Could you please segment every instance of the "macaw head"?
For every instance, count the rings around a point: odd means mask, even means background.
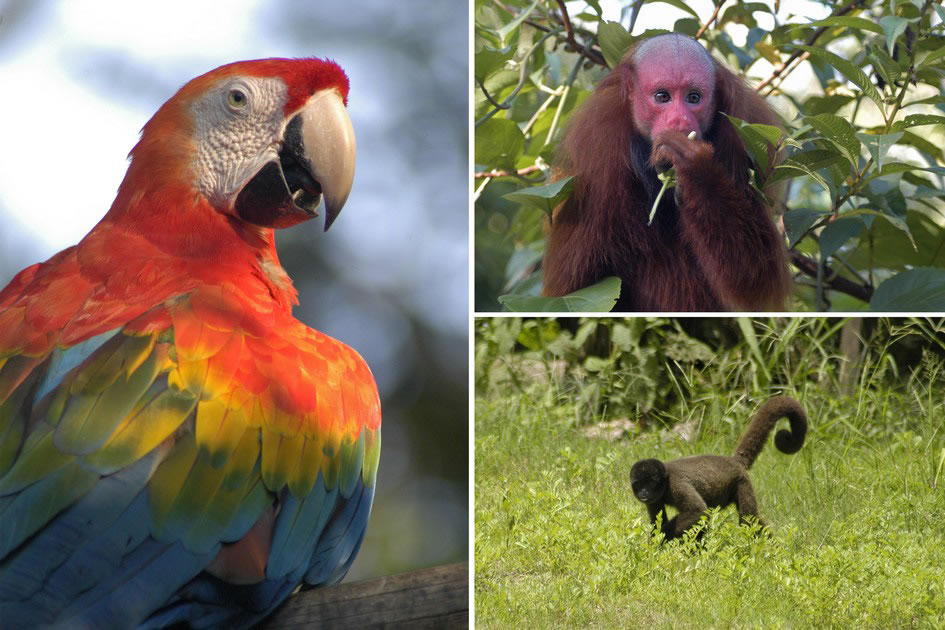
[[[134,182],[128,189],[157,191],[157,186],[184,185],[203,197],[214,210],[251,225],[266,228],[288,227],[318,215],[316,209],[324,196],[326,230],[338,215],[352,187],[355,158],[355,136],[346,108],[349,81],[342,69],[331,60],[311,59],[268,59],[230,63],[189,81],[145,124],[139,143],[133,148],[126,182]]]

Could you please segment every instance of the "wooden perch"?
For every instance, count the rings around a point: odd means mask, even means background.
[[[469,624],[468,613],[468,562],[435,567],[369,580],[298,592],[288,599],[261,627],[267,630],[291,628],[366,628],[382,626],[386,628],[467,628]]]

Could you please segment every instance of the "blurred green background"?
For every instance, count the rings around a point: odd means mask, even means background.
[[[345,69],[351,81],[349,108],[357,139],[358,155],[354,188],[338,221],[326,235],[320,218],[277,235],[280,257],[301,295],[296,317],[359,350],[377,378],[383,409],[383,447],[372,521],[349,580],[467,559],[468,550],[467,177],[467,7],[465,2],[266,2],[255,0],[192,3],[179,0],[148,5],[115,1],[91,3],[17,0],[0,3],[0,83],[5,94],[0,133],[0,287],[20,269],[77,242],[107,211],[127,165],[126,156],[149,116],[187,80],[229,61],[275,56],[331,57]]]

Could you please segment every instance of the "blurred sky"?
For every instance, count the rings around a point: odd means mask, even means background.
[[[277,234],[280,256],[300,292],[299,319],[355,347],[366,358],[379,383],[384,413],[384,438],[377,496],[368,536],[350,577],[363,577],[464,559],[467,553],[467,300],[467,115],[468,8],[465,1],[265,1],[132,3],[115,0],[92,2],[0,0],[0,83],[3,87],[0,130],[0,288],[20,269],[77,242],[107,212],[127,166],[126,156],[152,113],[189,79],[230,61],[275,56],[320,56],[335,59],[350,77],[349,109],[357,139],[358,153],[353,192],[330,232],[322,233],[322,218]]]

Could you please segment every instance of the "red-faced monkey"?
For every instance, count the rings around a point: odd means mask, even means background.
[[[622,278],[622,290],[614,311],[677,311],[780,310],[792,289],[784,241],[778,233],[769,208],[749,186],[749,162],[743,142],[723,112],[752,123],[780,124],[774,110],[739,78],[715,60],[697,40],[675,33],[648,38],[629,50],[610,75],[601,82],[570,121],[555,160],[556,174],[576,178],[572,195],[553,214],[543,266],[543,292],[550,297],[564,295],[613,275]],[[674,194],[664,195],[651,226],[648,217],[661,185],[656,172],[672,165],[679,181]],[[782,191],[772,188],[765,192],[777,202]]]

